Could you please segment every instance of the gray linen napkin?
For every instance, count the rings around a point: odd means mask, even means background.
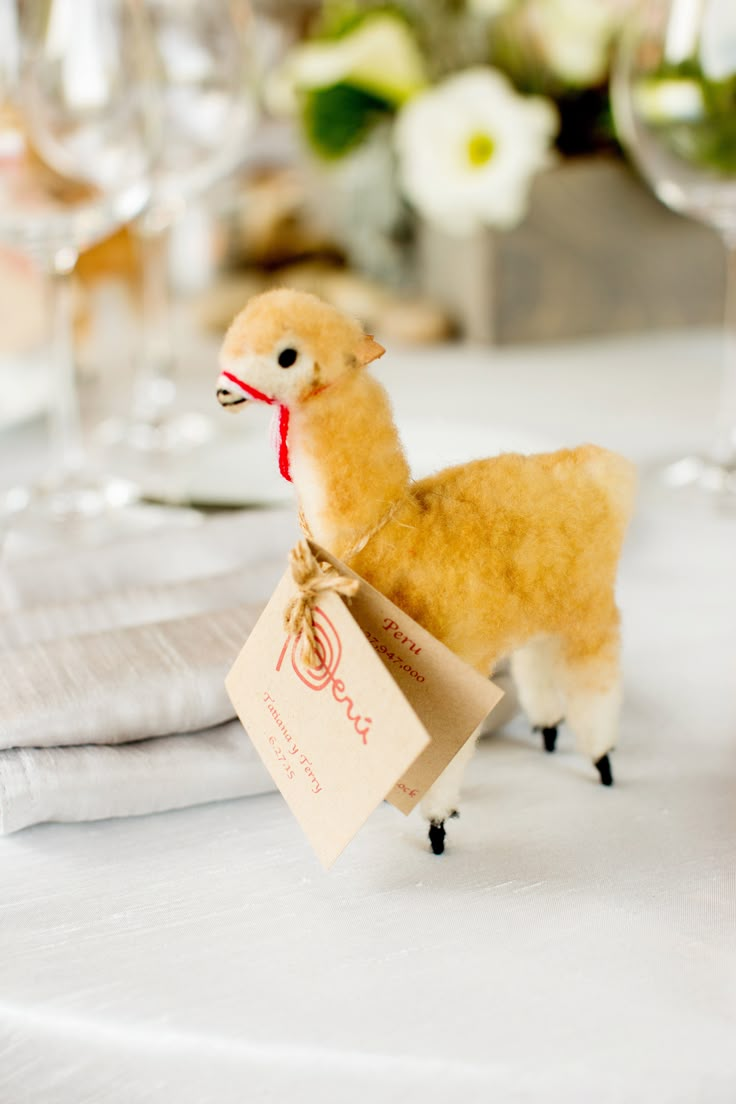
[[[80,821],[145,814],[213,801],[273,791],[275,785],[237,720],[218,727],[183,736],[170,736],[112,747],[77,747],[0,751],[0,835],[11,833],[30,825],[48,821]]]
[[[285,511],[251,511],[208,518],[194,530],[158,532],[72,555],[0,563],[0,835],[44,819],[77,820],[155,811],[274,788],[238,721],[230,723],[234,711],[224,691],[224,677],[285,566],[287,551],[297,535],[292,514]]]
[[[271,556],[267,561],[248,562],[247,567],[207,578],[148,586],[129,586],[94,597],[87,601],[62,601],[49,605],[35,605],[0,615],[0,664],[4,663],[3,652],[59,639],[104,632],[113,629],[152,624],[235,606],[245,602],[261,605],[274,588],[284,568],[284,561]]]
[[[94,597],[138,586],[152,587],[196,580],[234,571],[248,571],[251,564],[271,561],[284,570],[286,553],[300,536],[293,510],[265,509],[240,511],[207,517],[197,527],[178,527],[139,534],[111,544],[55,553],[53,557],[31,557],[7,561],[0,559],[0,614],[33,607],[75,602],[87,602]]]
[[[254,625],[261,607],[246,603],[235,607],[165,622],[55,640],[5,653],[0,668],[0,749],[15,747],[43,747],[88,744],[113,744],[209,727],[233,718],[234,712],[224,688],[224,678]]]

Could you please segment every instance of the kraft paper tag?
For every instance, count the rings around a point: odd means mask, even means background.
[[[331,591],[321,595],[312,612],[322,663],[310,669],[302,658],[302,638],[288,636],[283,629],[284,609],[297,590],[291,572],[286,572],[226,678],[227,692],[252,741],[323,865],[329,867],[384,798],[407,815],[499,700],[503,691],[463,662],[362,578],[357,595],[347,602]],[[311,541],[314,554],[344,575],[359,578],[348,567]]]

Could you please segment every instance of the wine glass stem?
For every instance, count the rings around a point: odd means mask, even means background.
[[[136,224],[142,259],[142,340],[141,361],[135,385],[134,418],[154,424],[172,404],[175,392],[170,289],[168,270],[169,223],[156,223],[143,216]]]
[[[65,250],[51,260],[47,268],[51,349],[53,361],[52,382],[52,399],[50,413],[51,474],[55,482],[61,482],[78,472],[83,467],[84,459],[79,402],[76,377],[73,332],[73,292],[72,275],[78,256],[70,250]]]
[[[726,284],[724,322],[724,365],[718,415],[717,459],[724,466],[736,470],[736,230],[723,234],[726,254]]]

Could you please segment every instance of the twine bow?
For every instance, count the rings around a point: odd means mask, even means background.
[[[289,601],[284,612],[284,628],[292,636],[302,635],[303,643],[302,656],[305,663],[311,667],[317,666],[320,662],[313,616],[313,607],[321,593],[332,591],[344,597],[352,597],[359,589],[359,581],[355,578],[342,575],[329,564],[317,560],[306,540],[302,540],[290,551],[289,558],[293,578],[298,590]]]

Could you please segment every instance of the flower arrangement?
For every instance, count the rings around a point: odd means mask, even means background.
[[[364,150],[389,149],[393,175],[403,203],[417,216],[454,235],[468,235],[485,226],[508,230],[524,219],[532,178],[559,157],[614,147],[607,88],[612,42],[631,0],[388,0],[326,0],[312,37],[289,54],[274,84],[281,102],[288,101],[299,118],[308,145],[321,159],[339,165]]]

